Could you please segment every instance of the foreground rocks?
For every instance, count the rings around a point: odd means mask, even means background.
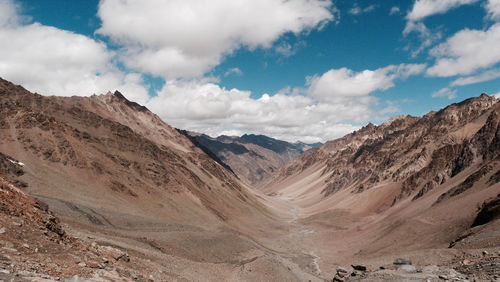
[[[100,246],[96,243],[88,244],[68,235],[59,221],[48,209],[47,205],[26,194],[0,177],[0,281],[52,281],[69,279],[68,281],[122,281],[131,280],[130,271],[126,270],[131,260],[127,252],[111,246]],[[130,269],[138,266],[131,265]]]
[[[401,258],[396,259],[392,265],[384,265],[374,269],[365,266],[355,264],[348,268],[340,266],[336,268],[336,273],[332,281],[336,282],[347,281],[472,281],[500,281],[500,253],[491,253],[483,250],[482,254],[475,255],[471,254],[467,255],[467,259],[458,259],[445,266],[443,265],[428,265],[419,267],[413,266],[411,261],[407,259]],[[366,267],[364,271],[359,270]]]

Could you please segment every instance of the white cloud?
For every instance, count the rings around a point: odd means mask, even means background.
[[[492,70],[490,70],[473,76],[463,77],[457,79],[450,83],[450,86],[461,86],[478,83],[495,79],[500,77],[500,70],[496,69]]]
[[[500,99],[500,92],[499,92],[495,94],[490,95],[495,97],[497,97],[495,98]]]
[[[457,90],[448,88],[444,88],[432,93],[432,97],[434,98],[441,97],[446,97],[451,100],[457,97]]]
[[[442,36],[441,32],[428,29],[422,21],[427,17],[437,14],[444,14],[450,10],[460,6],[474,3],[479,0],[416,0],[412,8],[406,16],[407,22],[402,35],[407,36],[411,33],[416,32],[419,37],[421,42],[419,47],[411,52],[411,56],[415,57],[423,51],[440,40]]]
[[[240,76],[244,74],[243,73],[238,67],[233,67],[235,68],[232,68],[228,70],[224,73],[224,77],[225,75],[226,77],[232,75]]]
[[[411,52],[411,57],[415,57],[427,48],[429,47],[442,38],[441,32],[437,31],[432,31],[427,28],[423,22],[418,22],[408,21],[403,31],[403,35],[406,36],[413,32],[417,33],[420,40],[420,46],[416,49]]]
[[[500,46],[500,24],[495,24],[485,31],[481,30],[475,30],[465,29],[458,32],[441,44],[431,50],[430,54],[436,58],[436,64],[427,70],[427,75],[434,76],[446,77],[458,75],[468,75],[480,69],[491,67],[500,61],[500,48],[495,48],[495,46]]]
[[[413,7],[407,16],[408,20],[413,22],[420,21],[429,16],[437,14],[443,14],[452,9],[460,6],[474,3],[479,0],[418,0],[414,3]]]
[[[404,79],[409,76],[418,74],[423,72],[425,68],[425,64],[402,64],[400,65],[392,65],[374,70],[366,70],[359,72],[355,72],[347,68],[335,69],[330,70],[320,76],[308,77],[308,83],[309,87],[308,94],[314,97],[325,99],[340,97],[355,97],[364,96],[376,90],[385,90],[393,87],[395,79]]]
[[[201,82],[196,80],[182,81],[168,81],[163,89],[154,97],[150,100],[147,106],[170,124],[177,127],[205,133],[214,136],[231,132],[232,134],[252,132],[290,141],[324,141],[339,137],[358,128],[350,123],[362,123],[368,121],[374,114],[370,107],[377,99],[367,96],[333,102],[320,102],[311,97],[300,95],[296,89],[285,89],[274,95],[265,94],[259,99],[250,98],[250,92],[236,89],[226,89],[212,83]]]
[[[111,64],[113,53],[107,50],[107,46],[88,37],[37,23],[23,24],[17,19],[21,18],[16,7],[12,1],[1,0],[0,5],[2,11],[8,11],[9,19],[0,11],[0,42],[4,42],[0,46],[0,76],[26,87],[27,89],[49,95],[69,96],[74,95],[90,95],[96,93],[104,93],[109,90],[120,89],[129,97],[139,102],[145,102],[148,96],[147,92],[141,85],[141,77],[137,74],[124,74]]]
[[[99,7],[98,14],[102,21],[102,26],[97,32],[108,36],[122,46],[121,59],[131,68],[169,79],[199,77],[221,62],[224,56],[242,47],[253,49],[258,47],[269,48],[282,35],[289,32],[297,34],[316,28],[320,28],[328,22],[334,20],[332,12],[336,11],[330,0],[222,0],[218,1],[200,0],[187,1],[181,0],[162,1],[158,0],[145,1],[133,0],[101,0]]]
[[[400,12],[400,8],[397,6],[393,6],[390,10],[390,11],[389,15],[393,15],[401,13]]]
[[[488,18],[489,18],[496,21],[500,21],[500,0],[488,0],[488,1],[485,6],[487,13]]]
[[[306,89],[286,87],[274,95],[265,94],[259,99],[250,98],[252,92],[235,89],[225,89],[212,82],[196,80],[169,80],[155,98],[151,98],[147,105],[155,113],[174,126],[211,135],[253,133],[262,134],[289,141],[301,140],[307,142],[325,141],[340,137],[358,128],[355,124],[361,124],[375,118],[384,119],[383,115],[399,111],[395,103],[387,102],[387,107],[376,113],[372,108],[378,103],[378,99],[369,95],[373,91],[393,87],[395,80],[422,73],[426,65],[401,64],[389,66],[372,71],[368,70],[357,73],[347,69],[331,70],[321,75],[307,78]]]
[[[368,6],[364,8],[361,8],[356,1],[353,5],[353,6],[349,11],[349,13],[356,16],[361,14],[370,12],[374,10],[377,6],[374,4]]]
[[[5,26],[14,25],[18,24],[19,20],[17,15],[18,15],[17,11],[18,9],[14,4],[14,3],[8,0],[0,0],[0,26]]]

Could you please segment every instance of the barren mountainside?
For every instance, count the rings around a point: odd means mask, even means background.
[[[451,105],[437,112],[431,112],[421,118],[409,116],[396,117],[379,126],[369,124],[359,130],[339,139],[327,142],[322,146],[309,151],[281,170],[274,181],[278,182],[288,176],[295,175],[314,165],[321,165],[321,176],[325,177],[321,193],[325,198],[340,190],[347,189],[355,193],[360,193],[382,184],[397,183],[401,186],[400,192],[394,198],[394,204],[400,199],[411,196],[415,200],[471,166],[483,167],[485,174],[493,169],[500,154],[500,105],[495,98],[483,94],[479,97],[469,99],[460,103]]]
[[[82,241],[91,252],[110,246],[131,254],[131,262],[120,267],[133,270],[118,273],[118,281],[136,276],[142,279],[165,280],[179,279],[199,280],[211,273],[210,280],[226,280],[230,277],[252,277],[253,273],[239,273],[233,267],[251,262],[255,269],[270,268],[266,278],[286,277],[290,280],[301,280],[309,274],[297,267],[288,272],[284,262],[263,244],[273,238],[286,227],[230,172],[201,150],[182,134],[162,121],[146,108],[128,100],[119,92],[89,97],[47,97],[32,93],[5,80],[0,81],[0,176],[23,189],[23,192],[47,204],[65,225],[68,232]],[[68,261],[73,264],[83,263],[72,273],[90,275],[89,266],[96,263],[83,260],[82,256],[75,254],[76,258]],[[7,271],[16,272],[29,270],[30,265],[22,264]],[[104,264],[104,269],[111,272],[118,267],[113,264]],[[49,273],[47,269],[37,266],[37,271]],[[15,231],[7,229],[5,237]],[[192,272],[201,266],[201,270]]]
[[[192,132],[185,132],[190,138],[194,139],[196,143],[212,152],[223,163],[228,165],[233,172],[245,183],[252,186],[259,186],[266,182],[273,173],[308,149],[321,145],[321,143],[308,144],[300,142],[292,143],[268,137],[263,135],[245,134],[241,137],[224,135],[213,138],[204,134]]]
[[[300,213],[302,221],[316,232],[306,238],[306,243],[324,260],[337,260],[341,257],[374,262],[387,255],[412,251],[416,257],[422,258],[420,252],[431,253],[439,248],[464,249],[498,246],[500,241],[497,200],[500,193],[500,104],[498,99],[483,94],[421,117],[403,116],[395,117],[378,126],[369,124],[357,131],[306,152],[276,173],[272,182],[260,189],[273,198],[285,200]],[[317,242],[327,245],[329,249],[320,248]]]
[[[439,280],[442,276],[473,280],[491,280],[500,275],[500,226],[499,204],[500,188],[500,105],[497,99],[483,94],[421,117],[399,116],[377,126],[370,124],[357,131],[309,150],[305,144],[293,144],[258,135],[213,138],[172,128],[145,107],[130,101],[118,91],[87,97],[48,97],[33,93],[0,78],[0,279],[93,279],[97,281],[332,281],[360,280],[375,281]]]

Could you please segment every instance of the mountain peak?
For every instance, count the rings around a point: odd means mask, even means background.
[[[116,89],[112,96],[114,97],[119,101],[124,103],[128,106],[138,111],[145,112],[145,111],[149,111],[146,107],[135,102],[128,100],[122,93],[117,90]]]

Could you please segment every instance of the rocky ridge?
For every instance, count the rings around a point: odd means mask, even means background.
[[[223,135],[216,138],[194,132],[180,131],[190,138],[202,148],[206,148],[208,154],[212,153],[216,159],[223,165],[227,165],[243,182],[253,187],[261,186],[269,179],[272,174],[307,150],[321,145],[321,143],[309,144],[300,142],[292,143],[268,137],[263,135],[245,134],[240,137],[236,136],[227,136]]]
[[[431,112],[421,118],[409,116],[396,117],[379,126],[369,124],[361,129],[336,140],[327,142],[323,146],[310,150],[279,172],[276,183],[288,176],[297,174],[313,165],[323,163],[322,175],[327,175],[322,192],[323,196],[327,197],[343,189],[348,189],[355,193],[360,193],[378,185],[390,183],[399,183],[401,187],[400,193],[394,196],[393,204],[406,197],[416,200],[425,194],[466,169],[475,165],[483,166],[477,173],[487,174],[496,165],[500,153],[500,133],[499,121],[500,105],[495,98],[482,93],[480,97],[468,99],[460,103],[451,105],[437,112]],[[454,195],[464,192],[457,189]]]

